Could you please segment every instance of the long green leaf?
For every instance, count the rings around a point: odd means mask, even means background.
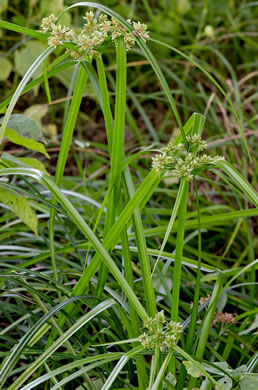
[[[22,34],[30,36],[38,39],[41,40],[47,41],[48,37],[48,35],[41,32],[30,29],[26,27],[17,25],[6,21],[0,20],[0,28],[6,29],[12,31]]]
[[[54,50],[54,48],[50,47],[46,49],[42,52],[42,53],[34,62],[27,71],[16,89],[16,90],[9,105],[6,113],[4,117],[2,125],[0,129],[0,145],[2,142],[2,140],[9,120],[16,103],[24,89],[29,80],[35,72],[44,61]]]
[[[81,370],[76,370],[73,374],[66,376],[59,382],[58,382],[49,390],[53,390],[60,389],[62,385],[63,386],[82,375],[91,370],[95,369],[95,368],[107,363],[108,363],[114,360],[114,357],[111,356],[104,359],[100,359],[93,363],[87,366],[80,369]]]
[[[201,227],[209,229],[215,226],[223,225],[228,221],[244,217],[252,217],[258,215],[258,210],[253,208],[249,209],[223,213],[216,215],[205,216],[201,216]],[[149,237],[164,233],[166,230],[166,226],[160,226],[155,228],[145,229],[145,237]],[[190,219],[185,221],[185,229],[192,229],[198,227],[198,219]],[[173,232],[177,231],[178,227],[178,221],[175,221],[172,231]],[[129,235],[129,238],[135,238],[134,232]]]
[[[2,386],[14,366],[21,355],[24,349],[28,344],[33,337],[46,322],[55,314],[69,304],[77,300],[84,298],[84,296],[74,296],[59,304],[53,308],[38,321],[20,340],[18,344],[14,347],[9,357],[4,363],[1,368],[0,375],[0,382]]]
[[[9,390],[18,390],[23,383],[31,376],[33,372],[37,370],[56,350],[67,340],[83,326],[103,311],[107,309],[116,303],[113,299],[109,299],[99,304],[93,309],[92,309],[78,320],[62,335],[44,352],[39,356],[39,358],[28,367],[9,388]]]
[[[5,263],[1,261],[1,267],[16,271],[20,273],[24,278],[31,276],[36,280],[38,279],[44,281],[44,283],[52,284],[54,285],[56,289],[60,289],[68,298],[71,293],[71,290],[67,287],[61,283],[58,282],[53,279],[46,274],[45,273],[31,270],[26,270],[28,269],[24,268],[24,264],[21,264],[21,266],[17,266],[12,264]],[[8,277],[8,272],[6,272],[6,277]],[[48,251],[48,256],[46,257],[49,257],[49,253]]]
[[[240,188],[244,195],[246,195],[253,204],[257,207],[258,207],[258,195],[254,188],[250,185],[247,181],[230,163],[224,160],[219,160],[216,162],[216,166],[222,169],[238,188]]]
[[[102,388],[102,390],[109,390],[112,384],[123,368],[129,360],[135,356],[143,351],[143,347],[142,346],[138,346],[131,350],[122,357],[117,364],[109,376],[107,380]]]
[[[170,350],[167,355],[161,367],[155,380],[155,381],[150,389],[153,390],[158,390],[160,384],[163,378],[164,378],[165,372],[172,356],[173,354],[173,350]]]
[[[121,36],[115,40],[116,48],[116,60],[117,64],[116,79],[116,92],[115,107],[114,128],[112,136],[111,161],[111,165],[109,183],[112,183],[115,179],[114,187],[111,191],[110,196],[108,200],[107,211],[104,229],[104,237],[115,222],[115,219],[117,214],[117,210],[120,200],[121,192],[120,188],[121,178],[120,170],[121,162],[123,158],[125,119],[126,95],[126,72],[127,74],[126,61],[127,58],[125,44]],[[107,270],[104,264],[101,264],[96,294],[97,298],[101,296],[103,292],[107,274]]]
[[[143,231],[143,227],[139,208],[137,206],[133,212],[133,221],[134,229],[136,233],[140,264],[142,269],[144,289],[147,302],[147,310],[150,316],[154,316],[156,312],[155,295],[151,277],[151,272],[146,242]],[[105,120],[108,140],[109,147],[110,151],[113,137],[112,131],[113,127],[113,120],[111,112],[106,79],[103,62],[101,58],[97,58],[97,63],[99,78],[99,87],[103,96],[103,112]],[[123,152],[123,159],[124,163],[120,166],[117,175],[122,173],[128,197],[130,199],[135,195],[134,187],[129,168],[128,167],[129,161],[133,160],[133,158],[137,156],[137,154],[126,160]],[[110,179],[108,190],[101,208],[103,209],[106,200],[113,187],[116,177],[115,175],[112,182]],[[156,179],[156,185],[152,184],[152,191],[150,191],[149,196],[157,185],[160,179]],[[95,227],[96,227],[102,211],[101,209],[96,220]],[[148,199],[148,192],[142,197]],[[102,285],[102,290],[104,285],[103,280],[98,283]],[[108,231],[114,227],[111,225]],[[104,246],[105,244],[105,237],[104,239]]]
[[[186,181],[181,181],[180,184],[176,199],[171,215],[169,223],[167,227],[166,233],[161,246],[157,260],[153,268],[152,274],[153,274],[158,263],[162,252],[164,251],[164,248],[171,232],[179,209],[180,203],[181,205],[182,198],[184,194],[186,185],[187,185]]]
[[[182,185],[181,203],[180,203],[178,223],[177,236],[176,247],[175,260],[173,274],[173,282],[171,304],[171,319],[174,321],[178,321],[179,297],[180,293],[182,261],[183,250],[184,232],[184,228],[186,212],[189,188],[189,182],[185,178],[181,179],[184,183]]]
[[[90,80],[94,88],[98,100],[102,110],[103,110],[103,101],[100,89],[97,75],[95,70],[91,63],[87,61],[82,61],[81,63],[84,68],[88,74]]]
[[[125,293],[139,315],[143,319],[147,318],[147,314],[137,297],[130,287],[120,271],[110,256],[107,251],[94,234],[88,225],[84,220],[80,214],[60,190],[48,175],[41,171],[30,168],[9,168],[0,170],[0,176],[11,175],[22,175],[31,177],[40,183],[48,189],[59,203],[60,203],[74,222],[76,226],[78,226],[92,244],[99,256],[97,264],[98,267],[100,259],[103,260]],[[129,218],[128,214],[126,218]],[[124,225],[121,226],[121,230],[122,228]]]
[[[50,379],[54,376],[56,376],[69,371],[70,370],[78,368],[78,366],[80,366],[98,361],[102,364],[102,362],[105,362],[107,358],[111,359],[108,361],[116,360],[120,358],[121,358],[122,353],[118,352],[114,353],[109,353],[92,356],[69,363],[62,366],[48,373],[41,376],[23,387],[22,388],[21,390],[30,390],[34,388],[44,382]]]
[[[60,186],[68,155],[75,126],[77,117],[88,77],[87,78],[87,73],[83,67],[81,66],[77,77],[74,89],[74,93],[65,125],[62,140],[60,151],[58,157],[57,168],[56,166],[55,182],[58,187]],[[55,279],[58,280],[58,276],[55,257],[54,231],[55,223],[55,217],[56,213],[55,208],[51,208],[50,212],[49,227],[49,244],[51,255],[52,266]],[[57,201],[54,199],[52,200],[53,206],[57,206]]]
[[[112,147],[113,127],[113,120],[110,103],[109,95],[108,91],[106,78],[104,65],[103,62],[102,57],[98,56],[96,59],[97,69],[99,80],[99,88],[101,93],[103,105],[102,110],[103,108],[103,112],[105,123],[107,136],[110,154],[111,152]]]

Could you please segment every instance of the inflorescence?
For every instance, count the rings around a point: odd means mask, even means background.
[[[149,350],[153,350],[157,347],[162,351],[167,351],[174,347],[177,343],[179,339],[183,329],[181,324],[177,322],[171,321],[167,321],[165,318],[164,311],[160,311],[154,318],[147,318],[144,322],[144,327],[147,330],[139,337],[139,341],[144,348]]]
[[[160,173],[166,170],[171,170],[174,175],[175,176],[180,178],[184,177],[188,180],[191,180],[197,173],[206,168],[210,165],[212,165],[217,161],[225,158],[218,156],[213,157],[205,154],[200,155],[200,153],[207,148],[206,142],[202,140],[200,136],[196,134],[186,137],[189,147],[187,152],[184,144],[180,143],[176,146],[172,143],[170,143],[165,147],[161,148],[161,154],[155,156],[152,160],[152,167],[159,173]]]
[[[49,46],[56,47],[61,46],[65,43],[74,43],[77,50],[66,49],[75,60],[86,54],[91,58],[99,54],[102,45],[107,42],[111,42],[120,36],[122,36],[126,45],[127,50],[131,49],[134,45],[136,41],[136,37],[141,38],[145,41],[149,36],[146,25],[139,22],[135,22],[130,20],[126,21],[132,26],[133,30],[130,31],[114,18],[110,18],[104,14],[100,14],[97,19],[96,16],[92,11],[86,13],[84,18],[86,22],[80,32],[77,33],[69,27],[56,24],[57,18],[52,14],[49,16],[42,19],[41,27],[42,32],[51,34],[48,40]]]

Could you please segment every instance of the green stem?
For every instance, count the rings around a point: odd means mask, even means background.
[[[60,187],[61,182],[67,158],[77,118],[87,79],[87,74],[82,66],[81,66],[79,71],[74,90],[74,92],[63,134],[61,146],[58,158],[57,168],[56,169],[55,182],[58,187]],[[55,255],[54,235],[55,219],[56,212],[55,208],[51,208],[50,212],[49,227],[49,245],[51,256],[52,266],[54,279],[58,281],[58,276]],[[57,201],[53,199],[52,203],[55,207],[57,205]]]
[[[108,90],[104,64],[101,56],[98,56],[96,59],[97,70],[99,79],[99,84],[102,98],[103,108],[103,112],[105,123],[106,130],[109,149],[109,153],[111,154],[112,146],[113,128],[114,126],[113,119],[111,109],[110,100]]]
[[[176,246],[175,259],[173,275],[172,293],[171,308],[171,321],[178,321],[179,298],[180,292],[180,284],[182,264],[183,246],[185,226],[186,213],[189,188],[189,183],[184,177],[183,179],[186,183],[182,196],[181,203],[179,209],[178,216],[179,214],[178,221],[177,233]]]
[[[121,239],[123,258],[124,262],[125,278],[132,290],[134,289],[134,284],[133,273],[131,263],[131,257],[130,253],[127,233],[125,227],[121,233]],[[148,383],[148,379],[145,367],[144,366],[144,357],[140,355],[136,362],[138,381],[140,389],[146,389]],[[132,324],[130,333],[128,330],[129,338],[135,338],[139,337],[140,333],[139,318],[134,308],[130,302],[129,303],[130,319]],[[132,343],[133,347],[137,347],[137,343]],[[120,206],[120,211],[122,208]]]
[[[116,46],[116,61],[117,65],[116,78],[116,95],[115,108],[114,129],[112,137],[112,148],[110,144],[109,147],[111,151],[111,165],[109,183],[112,183],[119,171],[123,157],[124,139],[125,118],[126,100],[126,75],[127,71],[126,64],[127,57],[125,44],[123,39],[120,37],[115,40]],[[121,175],[119,175],[116,180],[113,190],[111,192],[107,207],[106,220],[104,230],[104,237],[115,222],[121,191],[120,192]],[[107,275],[107,267],[102,263],[100,267],[96,296],[100,298],[103,292]],[[108,120],[110,115],[106,114]],[[104,85],[102,90],[105,90]],[[104,95],[102,99],[104,101]],[[105,111],[108,111],[107,107]],[[110,138],[110,133],[108,137]]]
[[[186,213],[189,188],[189,182],[183,177],[180,182],[184,181],[184,188],[182,192],[181,203],[179,207],[178,214],[179,215],[178,219],[178,223],[176,243],[175,258],[173,274],[172,292],[171,303],[171,320],[177,322],[178,320],[179,301],[182,263],[183,248],[185,225]],[[176,362],[175,357],[171,357],[169,364],[169,368],[171,372],[175,374],[176,366]]]
[[[136,207],[132,216],[135,233],[139,259],[140,263],[144,288],[145,298],[146,299],[147,311],[150,317],[154,317],[156,315],[157,311],[155,295],[154,287],[153,285],[149,257],[147,249],[146,241],[139,207]],[[130,199],[134,198],[135,192],[132,180],[128,166],[127,166],[124,172],[123,176],[125,181],[127,193],[129,198]]]
[[[156,307],[155,294],[153,285],[148,253],[146,243],[140,211],[150,197],[153,191],[157,186],[160,181],[160,176],[158,176],[149,191],[145,193],[145,195],[142,199],[140,206],[135,208],[132,216],[133,221],[133,225],[137,242],[137,246],[139,255],[140,265],[142,272],[142,276],[148,314],[152,317],[156,315]],[[127,193],[129,199],[133,198],[135,192],[134,187],[129,168],[130,167],[126,166],[125,167],[122,174],[125,184]],[[123,164],[126,160],[125,156],[123,158]],[[113,81],[111,77],[110,79],[113,85]]]
[[[47,95],[48,103],[51,103],[51,96],[49,84],[48,79],[48,72],[47,70],[48,66],[47,62],[47,58],[46,58],[43,63],[43,74],[45,87],[46,95]]]
[[[140,210],[136,207],[132,209],[133,219],[133,223],[135,231],[138,232],[138,237],[142,237],[138,240],[141,267],[143,274],[143,279],[145,295],[147,303],[148,312],[150,316],[154,316],[156,313],[155,295],[152,283],[149,259],[142,224]],[[99,57],[97,60],[97,64],[99,80],[99,88],[101,92],[103,103],[103,112],[106,124],[109,147],[111,148],[113,127],[113,120],[110,108],[109,96],[107,88],[106,77],[105,71],[102,59]],[[97,271],[100,261],[99,256],[94,256],[83,276],[74,290],[74,294],[77,294],[79,290],[83,290],[92,276]],[[104,240],[103,245],[107,244],[108,246],[107,250],[112,249],[115,241],[118,242],[120,227],[118,231],[116,228],[123,217],[125,210],[123,210],[116,223],[112,226]],[[126,207],[133,204],[132,200],[135,199],[135,192],[129,168],[126,165],[122,173],[126,187],[127,195],[130,200],[128,205]],[[141,188],[145,190],[149,187],[150,191],[146,192],[143,198],[148,197],[148,199],[160,180],[155,172],[151,172],[149,175],[150,183],[147,177],[145,182]],[[123,153],[123,161],[126,159]],[[141,196],[141,190],[138,195]],[[114,234],[110,233],[114,230]],[[112,237],[110,241],[108,237]],[[140,203],[137,200],[137,205]]]
[[[192,347],[194,339],[195,329],[198,312],[199,301],[200,291],[201,266],[201,236],[200,215],[200,211],[198,191],[196,179],[194,177],[194,182],[196,202],[197,209],[198,229],[198,266],[197,270],[196,283],[194,297],[193,306],[186,343],[185,350],[187,353],[192,354]],[[185,384],[186,370],[182,364],[180,371],[180,373],[177,386],[177,390],[182,390]]]
[[[30,36],[38,39],[41,40],[47,41],[47,40],[49,36],[50,35],[37,31],[21,26],[8,22],[1,20],[0,21],[0,28],[6,29],[12,31],[22,34]]]
[[[111,167],[110,174],[110,180],[111,184],[119,171],[123,158],[125,118],[126,102],[126,79],[127,69],[126,65],[127,61],[126,49],[124,41],[120,36],[115,42],[116,44],[116,51],[117,55],[116,58],[117,67],[116,78],[116,97],[115,106],[114,129],[114,133],[112,139]],[[111,193],[111,203],[110,207],[113,211],[113,214],[107,230],[109,230],[110,225],[112,225],[115,219],[116,209],[119,203],[120,193],[121,174],[115,182],[113,193],[113,197]]]
[[[152,387],[151,386],[151,390],[158,390],[160,387],[161,382],[165,375],[165,372],[173,354],[173,350],[170,350],[160,369],[155,381]],[[163,388],[162,386],[161,388]]]
[[[219,273],[216,283],[214,287],[207,313],[207,314],[203,322],[203,324],[198,344],[195,356],[198,358],[202,359],[203,357],[206,346],[208,340],[209,334],[217,304],[219,296],[220,296],[223,284],[223,277],[221,273]],[[192,377],[191,376],[188,386],[188,390],[192,390],[195,386],[197,379]]]

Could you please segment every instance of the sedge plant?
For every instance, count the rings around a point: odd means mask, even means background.
[[[3,296],[10,323],[0,334],[4,342],[0,375],[1,387],[12,390],[48,387],[52,389],[72,388],[107,389],[131,388],[144,389],[214,389],[239,388],[256,383],[257,378],[253,373],[257,359],[253,349],[244,356],[244,364],[231,368],[226,362],[228,355],[240,353],[247,322],[240,333],[220,331],[216,333],[213,326],[215,320],[234,326],[236,319],[218,312],[228,298],[232,305],[236,296],[231,292],[236,286],[232,284],[239,278],[239,283],[253,291],[255,285],[242,279],[258,265],[254,259],[243,268],[239,265],[235,268],[217,267],[218,256],[210,255],[203,247],[203,234],[208,230],[219,232],[223,224],[230,224],[237,219],[257,216],[258,199],[254,188],[234,166],[221,155],[212,155],[207,151],[208,145],[202,138],[205,121],[205,115],[195,113],[183,124],[174,98],[161,68],[148,46],[149,33],[145,24],[125,19],[100,3],[80,2],[66,9],[91,7],[98,12],[87,11],[82,29],[74,29],[61,23],[63,13],[58,16],[52,14],[42,20],[40,32],[1,21],[0,26],[47,42],[47,48],[28,70],[13,95],[2,103],[1,108],[6,109],[0,132],[0,141],[7,134],[13,123],[13,110],[20,96],[40,83],[44,84],[48,100],[51,103],[49,79],[65,68],[75,67],[69,90],[70,97],[65,106],[62,138],[54,178],[32,159],[15,158],[5,153],[1,157],[1,187],[8,195],[8,207],[19,201],[20,193],[26,194],[27,210],[43,210],[48,218],[48,225],[44,224],[46,248],[38,251],[30,249],[26,257],[12,253],[16,250],[22,252],[23,246],[12,247],[11,260],[2,262],[2,275],[6,284]],[[125,152],[125,130],[127,114],[127,57],[136,44],[147,59],[159,83],[180,131],[179,135],[163,147],[152,146],[152,167],[138,186],[132,173],[136,163],[140,172],[139,160],[150,148],[128,156]],[[110,163],[109,173],[99,190],[103,196],[99,202],[89,199],[96,208],[90,217],[88,208],[66,197],[66,191],[76,197],[78,193],[64,189],[64,174],[86,86],[91,83],[105,122],[108,159]],[[238,210],[214,205],[219,212],[211,215],[201,203],[199,185],[207,174],[218,175],[231,197],[253,206]],[[151,206],[163,182],[170,179],[178,184],[172,199],[172,206],[161,211],[170,218],[165,223],[158,218],[151,218]],[[168,46],[201,70],[226,98],[237,121],[246,152],[248,146],[236,109],[224,90],[209,72],[184,53]],[[113,100],[103,59],[111,49],[115,56],[115,95]],[[43,75],[29,83],[30,78],[43,62]],[[255,309],[245,314],[246,304],[241,300],[242,319],[256,313]],[[11,310],[20,304],[20,317],[12,321]],[[192,188],[194,195],[194,212],[187,210]],[[237,228],[221,259],[221,265],[241,225]],[[48,65],[46,61],[56,50],[63,53]],[[69,239],[64,245],[59,245],[59,230]],[[32,266],[46,262],[48,267],[43,271]],[[12,138],[13,142],[23,136],[16,125],[17,136]],[[25,307],[33,303],[38,305],[29,313]],[[197,245],[194,249],[189,243],[197,237]],[[79,194],[83,201],[90,201],[86,194]],[[42,194],[42,187],[49,195],[47,199]],[[195,291],[187,292],[188,285],[193,286]],[[151,15],[151,8],[146,0],[145,5]],[[132,100],[138,108],[137,98],[133,96]],[[23,217],[24,222],[29,226],[28,218]],[[185,298],[192,298],[192,306]]]

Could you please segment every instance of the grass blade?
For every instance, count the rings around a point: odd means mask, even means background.
[[[5,130],[8,124],[9,119],[11,115],[16,103],[24,89],[29,80],[35,72],[44,61],[54,50],[55,49],[51,47],[44,50],[41,55],[37,58],[27,71],[26,73],[19,84],[19,86],[17,87],[15,92],[8,107],[7,111],[4,117],[3,122],[0,129],[0,145],[2,142],[2,140],[4,136]]]
[[[212,296],[211,296],[209,305],[207,313],[202,325],[202,328],[196,352],[195,351],[195,356],[198,358],[202,359],[204,354],[209,335],[212,322],[214,318],[214,315],[216,308],[219,296],[220,296],[222,287],[223,285],[223,277],[221,273],[218,276],[216,283],[213,290]],[[191,377],[188,386],[188,390],[194,389],[196,381],[196,378]]]
[[[163,378],[164,378],[165,372],[172,356],[173,354],[173,350],[170,350],[167,355],[161,367],[154,383],[151,388],[151,390],[158,390],[159,388],[159,386]]]
[[[12,31],[22,34],[30,36],[38,39],[41,40],[47,41],[48,37],[48,35],[41,32],[30,29],[26,27],[14,24],[6,21],[0,20],[0,28],[6,29]]]
[[[101,258],[108,267],[111,273],[112,273],[139,315],[143,319],[147,318],[147,314],[137,297],[124,278],[122,274],[106,250],[97,238],[79,213],[51,179],[50,177],[41,171],[30,168],[9,168],[0,170],[0,176],[11,175],[22,175],[31,177],[46,187],[51,192],[54,197],[63,207],[67,213],[78,227],[79,227],[92,244],[99,256],[99,262]],[[85,288],[85,283],[84,286],[81,288]],[[81,281],[83,277],[79,280]]]
[[[187,186],[187,182],[185,180],[180,182],[180,184],[175,203],[173,208],[168,226],[159,252],[158,258],[153,268],[152,274],[153,274],[160,259],[161,254],[164,250],[167,241],[173,227],[173,225],[177,216],[180,205],[185,192],[185,187]]]
[[[104,237],[115,222],[117,210],[120,200],[120,193],[121,174],[119,174],[120,170],[121,162],[123,158],[125,119],[126,95],[126,62],[127,60],[125,44],[121,36],[115,40],[116,48],[116,60],[117,64],[116,79],[116,91],[115,110],[114,127],[112,139],[111,157],[110,155],[111,163],[110,176],[109,183],[112,183],[115,179],[114,187],[111,192],[108,201],[106,218],[104,230]],[[97,287],[96,296],[99,297],[102,295],[107,274],[107,269],[103,263],[100,268],[98,283]]]
[[[110,389],[111,386],[114,381],[121,371],[122,369],[128,361],[139,353],[143,351],[143,347],[142,346],[138,346],[127,353],[121,358],[113,370],[102,388],[102,390],[106,390]]]
[[[254,189],[240,173],[228,162],[224,160],[220,160],[216,162],[216,166],[222,169],[238,188],[242,189],[241,190],[257,208],[258,206],[258,197],[257,193]]]
[[[54,315],[61,310],[66,306],[75,301],[83,298],[85,296],[74,296],[59,304],[53,308],[46,314],[28,331],[14,348],[8,358],[4,363],[1,368],[0,375],[0,381],[1,385],[3,385],[10,372],[15,365],[17,361],[21,355],[24,349],[29,342],[33,337],[46,322]]]
[[[76,121],[86,84],[87,80],[87,73],[81,65],[75,85],[74,89],[74,93],[65,125],[61,146],[59,154],[58,159],[55,177],[55,182],[58,187],[60,186],[71,142]],[[58,280],[58,275],[55,257],[55,247],[54,238],[55,218],[56,212],[55,208],[51,208],[50,212],[49,227],[49,245],[51,254],[51,258],[54,276],[55,279]],[[57,204],[56,200],[51,201],[55,207]]]
[[[189,188],[189,182],[184,178],[180,180],[183,182],[181,189],[182,188],[181,202],[178,214],[179,215],[178,222],[177,235],[176,248],[174,268],[173,275],[173,283],[171,303],[171,320],[178,321],[179,298],[180,290],[181,273],[182,263],[183,246],[184,236],[184,229],[186,213]]]
[[[83,359],[77,360],[68,364],[62,366],[48,373],[41,376],[23,387],[22,388],[21,390],[30,390],[34,388],[44,382],[50,379],[54,376],[59,375],[73,369],[75,369],[82,365],[92,363],[96,361],[103,362],[108,358],[111,359],[108,361],[116,360],[120,358],[122,354],[122,353],[118,352],[116,353],[112,353],[100,354],[96,356],[91,356]]]
[[[54,69],[50,70],[50,67],[48,68],[49,70],[47,75],[48,77],[49,78],[57,74],[61,71],[70,67],[76,64],[76,61],[70,61],[55,67]],[[21,95],[20,96],[31,90],[32,88],[41,83],[44,81],[44,76],[40,76],[26,85],[21,93]],[[0,110],[1,110],[7,106],[10,102],[12,99],[13,95],[11,95],[0,104]]]
[[[41,355],[35,362],[31,364],[28,368],[9,388],[9,390],[16,390],[31,376],[33,372],[37,370],[52,354],[67,340],[83,326],[103,311],[107,309],[116,303],[113,299],[109,299],[97,305],[94,309],[92,309],[78,320],[61,336],[44,352]]]

